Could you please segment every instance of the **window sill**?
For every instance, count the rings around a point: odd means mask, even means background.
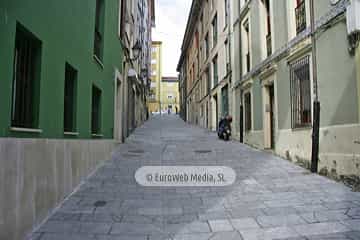
[[[42,133],[42,130],[40,129],[24,128],[15,127],[11,127],[10,130],[10,131],[15,132],[31,133]]]
[[[77,136],[80,134],[77,132],[64,132],[64,135],[69,136]]]
[[[312,130],[312,126],[310,125],[308,126],[296,127],[292,128],[292,131],[301,131]]]
[[[103,136],[103,134],[92,134],[90,135],[94,138],[102,138]]]
[[[101,60],[94,54],[93,57],[96,63],[103,69],[104,69],[104,66]]]

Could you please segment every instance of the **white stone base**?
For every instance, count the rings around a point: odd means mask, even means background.
[[[115,142],[111,140],[89,140],[33,139],[5,138],[0,138],[0,239],[19,239],[42,221],[49,213],[54,208],[68,195],[73,191],[75,187],[95,169],[102,162],[110,158],[111,153],[115,146]]]

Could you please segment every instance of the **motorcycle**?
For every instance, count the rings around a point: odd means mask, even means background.
[[[230,122],[226,117],[219,122],[218,133],[219,140],[220,139],[224,139],[222,140],[228,141],[230,139],[231,135],[231,129]]]

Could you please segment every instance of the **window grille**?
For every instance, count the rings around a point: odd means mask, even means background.
[[[309,56],[307,56],[299,60],[290,65],[291,100],[292,118],[292,128],[305,127],[311,125],[311,100],[310,79]]]

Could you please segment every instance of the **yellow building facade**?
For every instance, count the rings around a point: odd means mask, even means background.
[[[161,86],[162,70],[162,42],[158,41],[154,41],[152,42],[151,65],[151,80],[150,91],[148,96],[147,103],[149,113],[159,112],[161,108],[161,94],[160,90]]]
[[[178,113],[180,109],[179,100],[179,82],[177,77],[163,77],[160,86],[160,90],[161,108],[163,112],[170,113]]]

